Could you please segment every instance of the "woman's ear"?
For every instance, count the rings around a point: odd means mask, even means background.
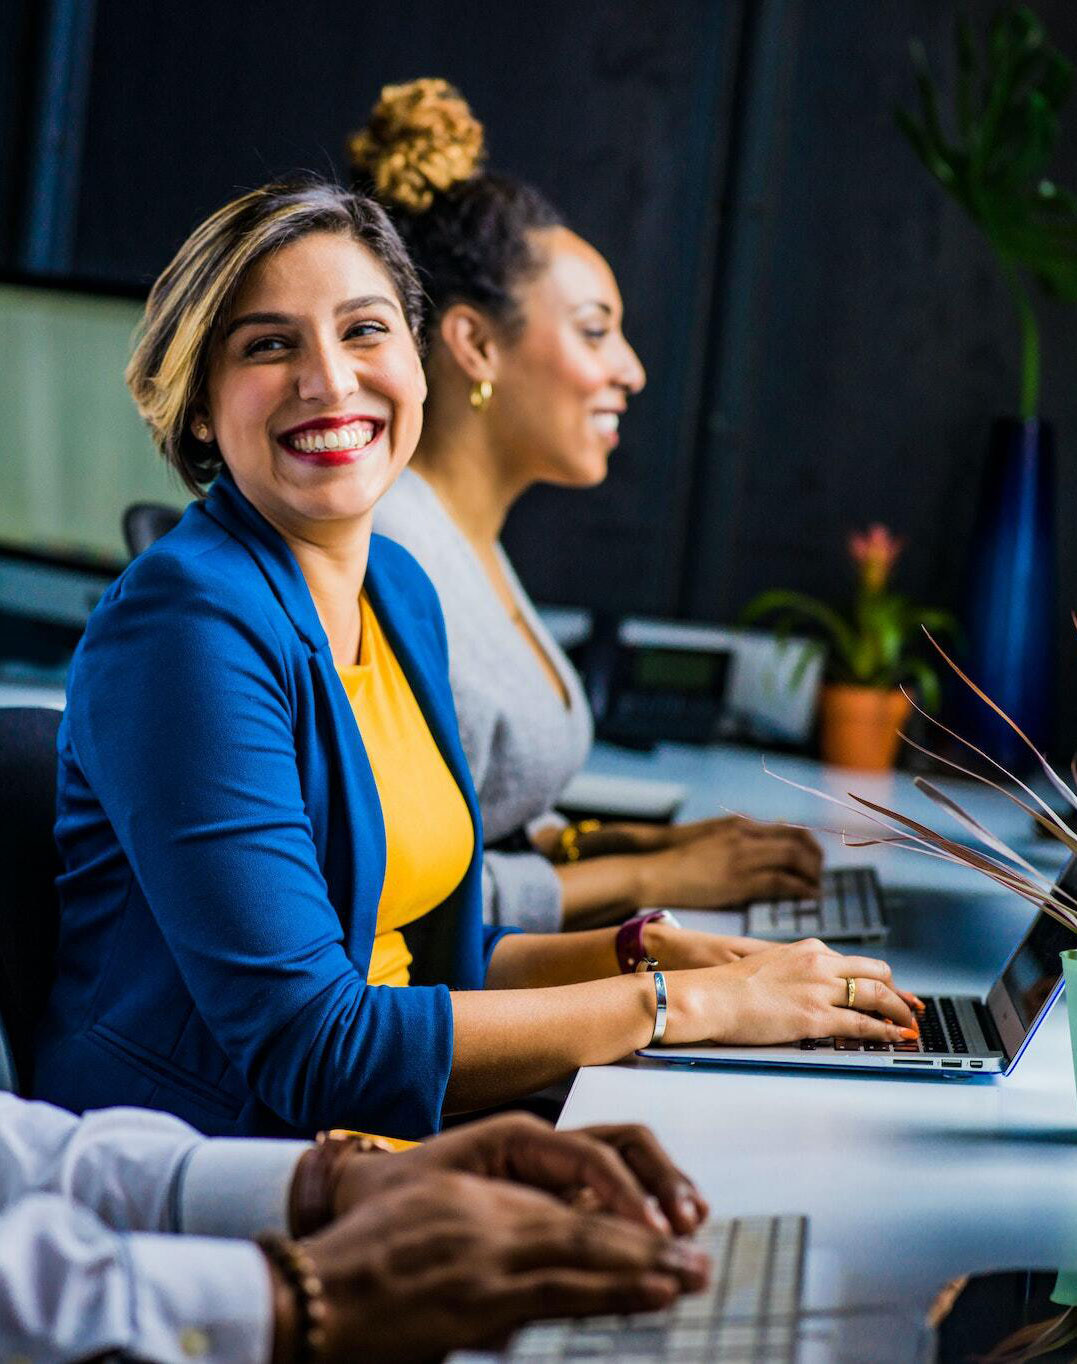
[[[500,345],[490,320],[478,309],[462,303],[452,305],[444,311],[439,323],[439,334],[441,342],[468,379],[473,383],[484,380],[497,382],[500,361]]]
[[[190,411],[189,424],[191,432],[198,441],[211,444],[214,438],[212,423],[209,417],[208,410],[200,404],[195,404]]]

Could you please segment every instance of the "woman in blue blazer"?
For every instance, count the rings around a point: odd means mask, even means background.
[[[305,1133],[336,1125],[417,1137],[437,1128],[443,1108],[472,1109],[530,1091],[582,1064],[610,1062],[660,1035],[683,1042],[712,1038],[766,1042],[832,1032],[897,1037],[897,1028],[846,1007],[855,978],[857,1004],[909,1026],[913,1019],[882,963],[829,953],[819,943],[779,949],[681,931],[663,923],[548,937],[491,930],[481,925],[481,827],[452,709],[443,621],[431,584],[406,551],[370,533],[373,507],[409,459],[420,433],[425,385],[417,344],[421,293],[398,236],[376,204],[327,184],[269,186],[229,203],[194,232],[154,286],[127,380],[162,452],[199,496],[177,528],[131,564],[95,609],[73,664],[59,746],[58,840],[64,868],[58,976],[39,1038],[36,1093],[76,1110],[120,1102],[169,1109],[211,1133]],[[417,860],[445,834],[405,815],[386,827],[385,784],[408,793],[407,774],[373,767],[364,714],[340,679],[359,662],[373,620],[402,675],[415,718],[467,817],[446,857],[460,871],[403,933],[412,965],[402,988],[367,981],[385,891],[387,854],[403,840]],[[675,974],[634,974],[644,952]]]

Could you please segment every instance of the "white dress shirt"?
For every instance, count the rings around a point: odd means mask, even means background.
[[[0,1359],[56,1362],[81,1359],[109,1351],[168,1364],[200,1359],[207,1364],[266,1364],[272,1348],[271,1284],[263,1255],[245,1239],[265,1230],[287,1231],[287,1198],[296,1163],[308,1144],[291,1141],[205,1139],[180,1120],[161,1113],[112,1108],[77,1118],[62,1110],[2,1093],[0,1097]]]

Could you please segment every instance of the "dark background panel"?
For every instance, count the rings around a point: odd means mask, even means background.
[[[628,304],[632,334],[651,376],[650,389],[635,408],[617,464],[618,476],[594,495],[538,494],[514,519],[509,544],[533,590],[545,600],[601,599],[618,609],[670,610],[678,591],[677,529],[688,481],[701,336],[709,313],[708,271],[739,25],[740,3],[603,0],[571,7],[472,4],[444,7],[417,0],[363,12],[340,0],[306,12],[302,42],[297,40],[295,6],[277,1],[151,7],[134,0],[109,0],[98,15],[74,267],[89,278],[151,281],[192,223],[238,189],[295,166],[340,173],[345,133],[363,120],[384,81],[441,74],[459,85],[487,126],[492,165],[540,183],[575,227],[613,260]]]
[[[844,541],[849,529],[879,519],[909,538],[899,582],[921,601],[959,608],[966,589],[974,513],[992,416],[1014,413],[1018,398],[1019,336],[1013,306],[991,252],[961,211],[940,192],[894,127],[892,108],[915,103],[906,39],[920,34],[939,73],[950,70],[954,16],[964,8],[983,21],[995,7],[916,0],[868,5],[852,0],[786,6],[780,43],[771,43],[770,60],[792,72],[774,102],[768,180],[759,189],[757,208],[767,224],[763,242],[749,263],[754,274],[729,281],[734,298],[719,298],[716,325],[732,331],[702,413],[694,571],[685,575],[685,609],[702,618],[731,619],[753,594],[771,586],[791,586],[833,598],[852,586]],[[1077,643],[1067,613],[1077,602],[1077,545],[1069,513],[1077,495],[1077,317],[1072,309],[1040,299],[1044,362],[1043,413],[1057,424],[1059,441],[1061,737],[1077,742],[1077,708],[1065,701],[1077,688]],[[1034,6],[1058,46],[1077,58],[1077,7],[1068,0],[1041,0]],[[1055,172],[1062,183],[1077,184],[1077,100],[1069,109]]]

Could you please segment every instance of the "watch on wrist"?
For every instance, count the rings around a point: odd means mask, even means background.
[[[643,929],[648,923],[661,922],[676,928],[682,927],[672,912],[666,909],[657,909],[627,920],[618,930],[615,941],[616,954],[622,974],[628,974],[656,970],[659,964],[657,959],[648,955],[643,944]]]

